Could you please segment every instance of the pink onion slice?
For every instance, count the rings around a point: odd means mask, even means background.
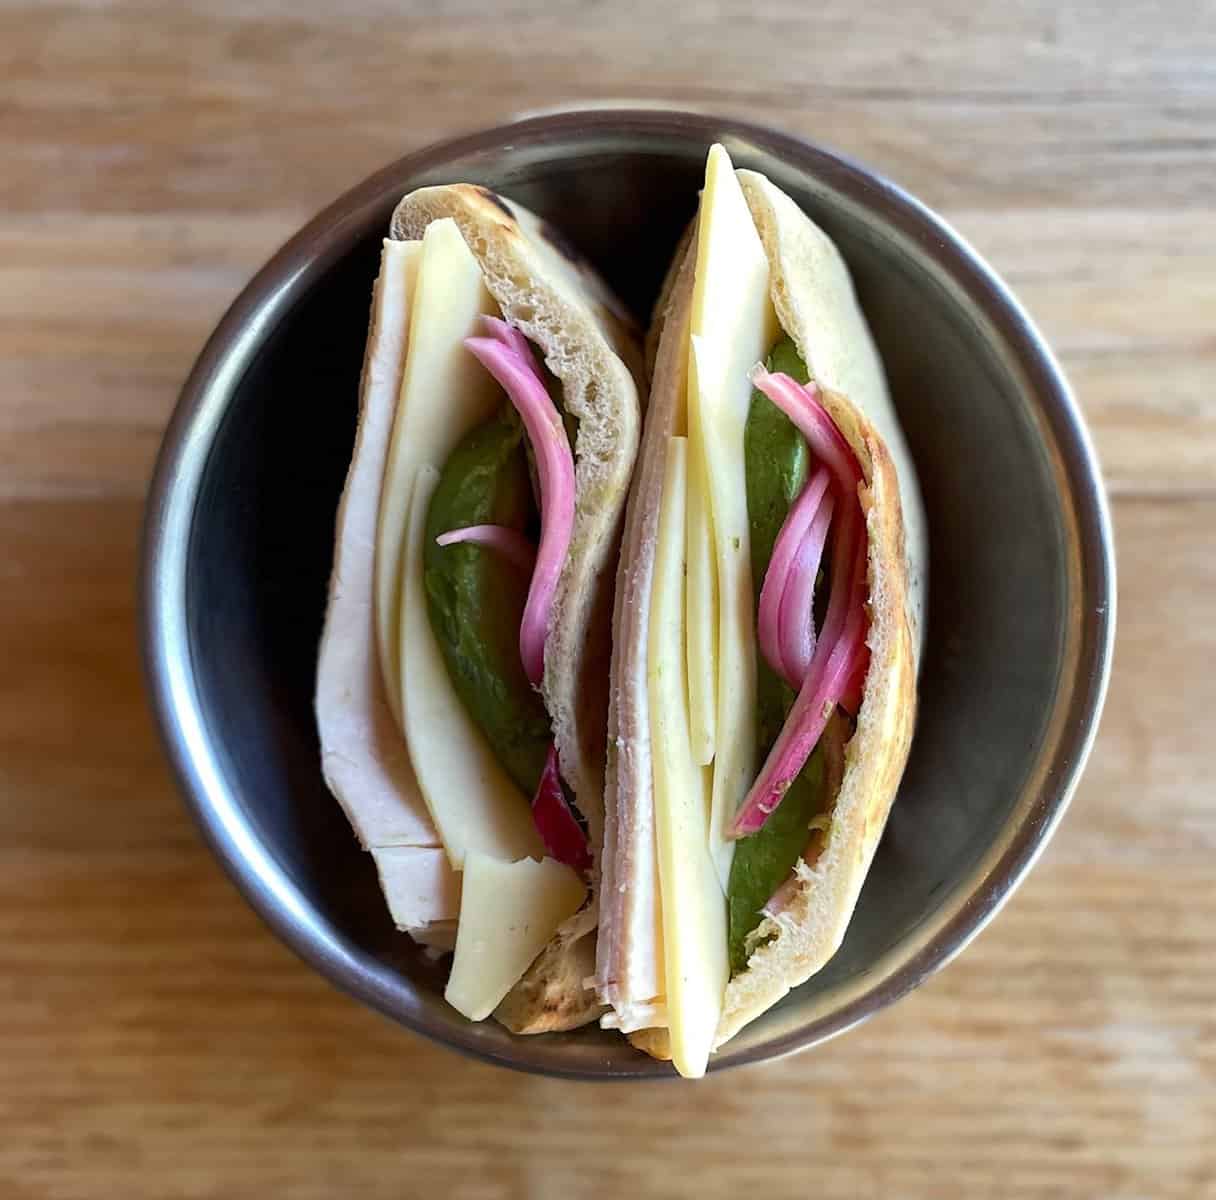
[[[556,746],[550,744],[544,768],[531,806],[534,822],[546,851],[550,856],[582,873],[589,871],[592,863],[587,837],[574,815],[565,796],[561,782]]]
[[[758,607],[757,634],[760,648],[769,666],[791,686],[797,688],[802,677],[794,677],[787,669],[780,633],[781,628],[780,615],[791,569],[803,540],[818,514],[830,480],[829,472],[821,467],[812,472],[787,514],[776,539],[763,582]]]
[[[784,373],[770,373],[758,364],[749,374],[750,381],[787,415],[803,434],[814,457],[829,468],[836,483],[843,488],[854,489],[861,478],[861,473],[849,446],[818,398],[818,388],[813,384],[801,385]]]
[[[837,702],[857,671],[866,631],[865,597],[867,553],[866,535],[856,491],[862,476],[854,456],[820,402],[813,384],[804,388],[789,377],[757,369],[751,373],[753,383],[789,416],[806,438],[813,453],[832,471],[839,504],[839,517],[834,540],[829,603],[824,625],[798,696],[775,745],[731,824],[729,835],[738,838],[758,831],[778,805],[806,762]]]
[[[835,503],[833,495],[828,494],[823,497],[814,520],[804,535],[791,565],[784,594],[781,601],[779,627],[782,656],[790,685],[800,689],[811,663],[816,643],[813,613],[814,589]]]
[[[535,362],[531,345],[521,331],[500,318],[484,315],[481,320],[483,327],[496,339],[517,353],[524,361],[533,366]]]
[[[463,543],[469,543],[482,546],[497,552],[521,570],[532,572],[536,558],[536,550],[525,534],[511,527],[493,524],[483,524],[454,529],[438,536],[435,542],[442,547]]]
[[[852,605],[845,627],[833,641],[828,640],[826,626],[805,682],[767,761],[730,827],[732,836],[745,836],[760,829],[769,815],[776,809],[817,743],[826,723],[855,670],[865,634],[864,605]],[[858,556],[864,566],[865,542],[857,540],[862,553]],[[864,598],[863,590],[851,588],[854,593]]]
[[[573,456],[563,422],[540,377],[526,339],[499,319],[486,317],[482,321],[490,337],[466,337],[465,344],[504,389],[518,411],[535,454],[540,487],[541,533],[537,555],[520,629],[520,652],[526,675],[537,686],[543,677],[544,648],[556,585],[569,548],[574,518],[575,488]]]
[[[828,653],[843,629],[849,597],[847,582],[850,577],[854,531],[860,517],[859,505],[855,502],[861,473],[851,450],[818,398],[818,391],[813,383],[804,387],[785,374],[768,372],[758,365],[750,374],[753,384],[786,413],[807,439],[812,454],[830,470],[837,499],[838,524],[833,546],[832,591],[823,629],[818,640]]]

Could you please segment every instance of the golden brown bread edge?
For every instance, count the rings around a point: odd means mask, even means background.
[[[549,370],[561,383],[565,408],[580,420],[575,447],[576,511],[570,549],[556,589],[541,690],[552,721],[563,777],[574,786],[578,804],[588,822],[595,861],[588,903],[562,928],[496,1010],[495,1017],[515,1034],[569,1030],[593,1020],[603,1010],[593,991],[582,986],[593,970],[598,881],[603,833],[602,808],[611,609],[623,512],[640,436],[639,383],[644,377],[635,324],[592,269],[551,224],[514,202],[478,185],[459,184],[418,189],[403,198],[392,216],[391,237],[416,241],[433,220],[452,217],[481,268],[487,287],[506,319],[540,349]]]
[[[715,1049],[821,969],[839,948],[884,828],[908,757],[915,717],[920,580],[924,567],[923,521],[914,479],[907,480],[913,506],[916,596],[910,596],[908,546],[900,483],[889,447],[865,410],[867,402],[884,413],[889,435],[893,418],[879,361],[842,259],[826,235],[783,193],[761,175],[741,170],[738,176],[770,264],[773,300],[782,329],[791,336],[821,391],[822,401],[856,456],[864,478],[859,494],[868,536],[867,566],[870,663],[855,732],[845,750],[845,771],[834,809],[830,836],[811,867],[800,861],[796,892],[777,917],[764,917],[747,968],[729,981]],[[691,286],[679,287],[682,272],[687,283],[697,244],[686,237],[682,261],[672,264],[647,342],[654,352],[656,388],[679,378],[670,359],[679,352],[692,295]],[[671,1057],[667,1030],[653,1027],[627,1035],[634,1046],[659,1059]],[[646,436],[636,477],[645,478],[650,460],[665,453],[665,438]],[[669,409],[671,400],[654,392],[650,412]]]

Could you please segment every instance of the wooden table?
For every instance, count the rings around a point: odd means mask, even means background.
[[[896,13],[850,0],[661,6],[656,1],[403,4],[215,0],[194,7],[15,2],[0,8],[0,1092],[0,1195],[7,1197],[481,1196],[912,1197],[1196,1197],[1216,1194],[1216,485],[1216,11],[1210,1],[1166,6],[919,0]],[[1120,570],[1119,640],[1109,706],[1089,771],[1055,843],[1005,913],[954,966],[862,1030],[804,1057],[682,1087],[594,1088],[518,1076],[465,1061],[403,1032],[340,996],[269,935],[206,854],[173,791],[142,701],[133,614],[136,537],[146,479],[178,386],[210,326],[257,265],[308,215],[375,167],[433,138],[538,106],[600,96],[667,99],[760,118],[841,147],[886,172],[941,211],[1006,274],[1056,346],[1090,417],[1113,497]]]

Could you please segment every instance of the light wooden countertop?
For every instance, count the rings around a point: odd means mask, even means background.
[[[38,4],[16,0],[0,10],[0,1145],[2,1197],[480,1196],[911,1197],[1197,1197],[1216,1193],[1216,73],[1216,13],[1211,5],[925,1],[901,7],[832,0],[817,4],[433,3]],[[1058,350],[1091,422],[1113,498],[1119,560],[1119,636],[1109,705],[1089,770],[1054,844],[1004,913],[954,965],[867,1026],[811,1054],[695,1086],[593,1088],[519,1076],[470,1062],[407,1034],[341,996],[274,940],[218,871],[175,796],[143,703],[133,612],[136,537],[146,479],[177,390],[207,331],[251,273],[309,214],[376,167],[436,137],[550,103],[604,97],[663,98],[766,120],[839,147],[880,169],[945,214],[1011,282]]]

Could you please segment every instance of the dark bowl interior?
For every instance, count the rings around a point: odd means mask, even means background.
[[[168,745],[206,833],[246,894],[288,941],[338,983],[410,1027],[511,1066],[583,1075],[668,1073],[612,1035],[595,1031],[517,1040],[492,1022],[472,1027],[442,1004],[442,978],[389,923],[373,870],[321,779],[311,697],[337,505],[352,446],[360,367],[379,242],[396,198],[421,183],[469,180],[488,185],[552,220],[579,245],[644,323],[678,236],[694,209],[708,143],[723,139],[738,165],[764,170],[830,232],[846,258],[880,348],[923,487],[931,542],[928,622],[914,750],[892,816],[843,948],[827,968],[728,1046],[713,1065],[764,1058],[824,1039],[904,992],[966,942],[1029,864],[1064,804],[1091,738],[1109,659],[1111,570],[1107,521],[1083,429],[1051,358],[1002,286],[944,227],[890,185],[823,151],[745,125],[669,114],[603,114],[547,118],[420,153],[380,173],[321,216],[268,266],[234,308],[200,360],[168,437],[150,509],[145,584],[149,677]]]

